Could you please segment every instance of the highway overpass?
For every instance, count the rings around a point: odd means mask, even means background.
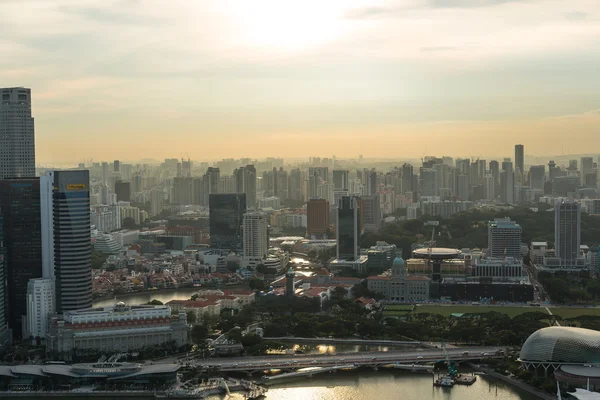
[[[408,349],[382,352],[354,353],[346,353],[335,355],[283,355],[213,359],[207,360],[191,360],[184,364],[204,368],[214,368],[224,371],[244,371],[248,372],[273,369],[290,370],[312,367],[333,367],[347,365],[376,367],[393,363],[409,364],[416,363],[433,363],[446,360],[441,349],[429,349],[421,350]],[[499,353],[503,349],[496,347],[467,347],[447,349],[450,359],[457,362],[504,357]]]

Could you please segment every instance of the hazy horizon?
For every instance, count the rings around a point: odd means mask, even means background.
[[[600,9],[596,0],[583,0],[568,4],[561,0],[424,0],[388,1],[341,0],[292,2],[257,0],[250,2],[227,0],[195,2],[179,0],[165,1],[5,0],[0,5],[0,23],[5,29],[0,40],[0,51],[11,56],[0,59],[0,87],[24,86],[31,88],[35,121],[37,164],[77,163],[86,160],[188,158],[206,160],[249,157],[307,158],[311,156],[353,158],[415,159],[428,155],[470,156],[486,158],[513,157],[515,143],[525,144],[526,156],[543,157],[564,154],[589,154],[589,149],[600,146],[600,80],[596,74],[600,60]]]

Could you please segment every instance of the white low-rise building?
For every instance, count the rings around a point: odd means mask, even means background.
[[[179,347],[188,343],[188,326],[185,313],[181,313],[177,316],[172,316],[170,306],[152,306],[148,305],[128,306],[121,302],[109,307],[87,309],[65,312],[64,315],[51,318],[47,337],[47,350],[61,354],[68,359],[76,351],[123,352],[174,342]]]

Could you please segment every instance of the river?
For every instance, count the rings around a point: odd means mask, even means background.
[[[431,375],[388,370],[368,371],[351,371],[332,374],[317,375],[311,379],[305,379],[283,384],[279,386],[272,386],[267,393],[266,400],[485,400],[491,399],[502,400],[535,400],[534,396],[490,378],[479,376],[476,382],[471,386],[456,386],[450,389],[433,387]],[[241,393],[231,395],[228,399],[237,400],[244,399]],[[213,396],[206,400],[222,400],[227,396]]]

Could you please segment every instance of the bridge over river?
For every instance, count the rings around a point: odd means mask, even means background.
[[[315,367],[337,367],[350,365],[354,367],[365,366],[377,367],[396,363],[403,364],[429,364],[446,360],[441,349],[405,349],[399,350],[373,352],[347,353],[335,355],[280,355],[253,357],[246,357],[200,360],[188,360],[186,364],[203,368],[214,368],[223,371],[241,371],[248,372],[277,369],[287,371],[292,371],[304,368]],[[452,360],[458,362],[504,357],[501,353],[502,349],[497,347],[464,347],[447,349],[448,356]]]

